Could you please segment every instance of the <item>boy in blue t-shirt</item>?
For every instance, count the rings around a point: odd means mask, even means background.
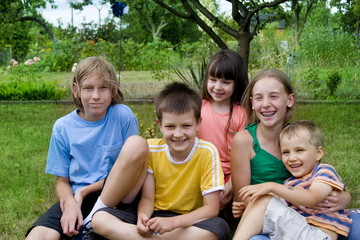
[[[138,122],[131,109],[121,103],[123,99],[113,66],[106,60],[100,57],[89,57],[79,63],[74,74],[72,85],[72,96],[77,109],[56,121],[54,125],[50,143],[46,168],[47,173],[57,176],[56,191],[60,201],[54,204],[44,215],[40,216],[27,233],[27,239],[61,239],[65,237],[72,237],[80,235],[85,224],[83,218],[87,217],[94,206],[101,207],[107,206],[114,207],[120,202],[131,203],[135,198],[140,190],[146,175],[148,148],[146,141],[138,135]],[[117,189],[107,189],[107,184],[103,187],[105,177],[107,183],[117,182]],[[116,194],[117,198],[115,200],[112,194]]]

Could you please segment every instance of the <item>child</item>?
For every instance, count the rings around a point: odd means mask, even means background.
[[[246,108],[250,123],[246,128],[235,135],[231,148],[231,168],[232,182],[235,193],[238,193],[240,189],[246,186],[266,182],[272,182],[283,183],[290,175],[280,159],[279,135],[284,126],[291,120],[293,113],[293,109],[295,102],[295,95],[289,79],[283,72],[275,69],[266,69],[257,73],[249,84],[244,94],[242,105]],[[350,195],[344,191],[338,194],[338,190],[333,192],[339,197],[327,198],[328,202],[326,209],[330,207],[337,209],[344,209],[350,200]],[[247,199],[241,199],[238,194],[234,194],[235,200],[233,204],[233,213],[235,217],[240,217],[246,206]],[[264,237],[258,237],[255,239],[269,239]],[[251,240],[255,240],[254,236]]]
[[[57,176],[56,192],[60,200],[35,222],[27,234],[27,239],[59,239],[79,235],[84,219],[89,213],[101,191],[105,178],[112,168],[122,174],[109,174],[107,182],[117,181],[118,188],[111,191],[104,189],[103,196],[117,193],[119,197],[118,202],[122,201],[131,202],[140,190],[146,173],[148,146],[145,140],[137,135],[138,131],[137,120],[134,114],[127,106],[120,104],[123,100],[123,96],[118,84],[113,66],[102,57],[89,57],[79,63],[74,74],[72,86],[72,96],[77,109],[55,122],[50,142],[46,172]],[[104,201],[105,205],[115,207],[114,203],[110,201]]]
[[[252,200],[246,209],[242,217],[237,230],[233,239],[237,240],[248,239],[252,236],[261,232],[268,234],[271,239],[292,239],[296,240],[323,239],[336,240],[339,235],[347,236],[350,228],[351,222],[348,211],[342,210],[324,214],[316,212],[310,215],[303,211],[298,206],[303,206],[312,208],[326,198],[333,190],[338,191],[344,191],[345,186],[338,175],[335,170],[331,165],[320,163],[324,153],[323,144],[323,136],[319,127],[309,121],[299,121],[285,127],[280,134],[280,141],[282,160],[287,169],[291,172],[292,176],[285,181],[284,185],[271,182],[248,186],[241,189],[239,193],[240,197],[244,199],[248,197]],[[304,188],[296,186],[304,182],[311,182],[311,186]]]
[[[225,191],[220,194],[221,198],[221,209],[232,200],[232,187],[230,179],[230,147],[235,133],[243,129],[246,125],[247,121],[246,110],[240,104],[241,99],[248,83],[247,73],[244,62],[239,54],[231,50],[221,50],[214,55],[208,64],[205,74],[203,86],[203,96],[201,114],[202,119],[198,134],[199,138],[203,139],[212,143],[216,146],[219,152],[225,179]]]
[[[201,140],[196,137],[200,122],[201,99],[196,92],[184,84],[175,82],[165,87],[156,98],[155,102],[158,126],[163,135],[163,139],[149,139],[150,154],[147,176],[142,190],[142,194],[137,213],[133,211],[122,211],[110,208],[101,209],[93,215],[92,222],[95,232],[109,239],[226,239],[229,232],[229,227],[223,219],[217,217],[219,210],[219,191],[224,189],[223,175],[217,150],[211,143]]]

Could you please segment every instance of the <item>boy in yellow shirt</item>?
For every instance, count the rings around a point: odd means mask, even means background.
[[[219,194],[224,188],[223,174],[218,152],[215,146],[208,142],[196,138],[200,122],[201,99],[196,92],[183,83],[173,83],[165,87],[155,100],[158,126],[163,135],[163,139],[149,139],[148,142],[150,151],[149,156],[148,170],[137,212],[133,210],[126,211],[109,208],[102,209],[95,213],[92,219],[92,224],[96,233],[110,239],[222,239],[226,240],[230,231],[226,222],[218,217],[220,198]]]

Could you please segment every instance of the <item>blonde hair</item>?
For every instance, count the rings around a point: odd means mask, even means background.
[[[117,82],[115,71],[113,65],[106,60],[105,58],[97,56],[92,56],[94,57],[89,57],[81,61],[77,66],[72,80],[72,85],[76,84],[78,86],[76,91],[80,91],[83,82],[91,76],[95,75],[100,80],[110,85],[110,89],[112,97],[112,100],[110,105],[114,105],[123,102],[123,94],[120,89],[118,80]],[[81,98],[76,96],[72,92],[72,98],[76,106],[82,111],[84,110]]]
[[[294,136],[298,136],[303,133],[305,132],[309,138],[309,142],[316,148],[323,146],[324,146],[324,137],[322,132],[319,126],[312,122],[307,120],[299,120],[299,121],[292,123],[289,124],[282,130],[280,134],[280,138],[282,138],[286,136],[290,138]]]
[[[293,88],[287,75],[281,71],[276,69],[265,69],[260,71],[254,76],[252,80],[249,84],[246,89],[242,100],[242,104],[246,109],[249,120],[249,123],[259,122],[259,120],[255,113],[252,109],[252,105],[251,101],[252,93],[254,86],[259,80],[269,77],[269,78],[273,78],[277,80],[283,85],[285,90],[288,95],[293,94],[294,92]],[[291,119],[293,115],[294,109],[294,105],[290,108],[288,107],[285,119],[284,124],[288,123]]]

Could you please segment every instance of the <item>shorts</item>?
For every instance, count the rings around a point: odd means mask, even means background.
[[[293,209],[289,207],[283,202],[277,198],[272,197],[266,209],[265,214],[263,220],[263,229],[261,234],[266,234],[271,239],[301,240],[331,240],[330,236],[321,230],[307,223],[306,218]]]
[[[48,228],[53,229],[60,233],[62,236],[66,238],[67,237],[61,233],[63,233],[61,225],[60,220],[62,216],[62,212],[60,206],[60,202],[57,202],[49,208],[44,214],[40,216],[27,232],[25,236],[27,236],[34,227],[39,226],[43,226]],[[82,213],[85,218],[91,211],[95,203],[100,195],[101,191],[100,191],[89,194],[85,199],[84,198],[81,208]]]
[[[219,240],[226,240],[230,233],[230,229],[228,225],[225,220],[219,217],[215,217],[208,219],[204,220],[193,225],[194,226],[211,232],[217,235]],[[97,211],[104,211],[118,218],[127,223],[132,224],[137,224],[137,209],[122,210],[110,208],[104,208]],[[155,211],[151,217],[171,217],[181,215],[176,213],[168,211]]]
[[[68,238],[63,233],[60,220],[62,216],[62,212],[60,206],[60,202],[57,202],[48,209],[44,214],[39,217],[36,221],[26,233],[25,236],[27,236],[33,228],[37,226],[41,226],[53,229],[60,233],[63,238]],[[101,193],[101,190],[96,192],[92,193],[85,197],[82,204],[81,208],[82,214],[84,218],[90,213],[97,200]],[[121,203],[115,208],[122,209],[129,209],[133,208],[136,209],[141,196],[140,192],[132,204],[127,204]]]

